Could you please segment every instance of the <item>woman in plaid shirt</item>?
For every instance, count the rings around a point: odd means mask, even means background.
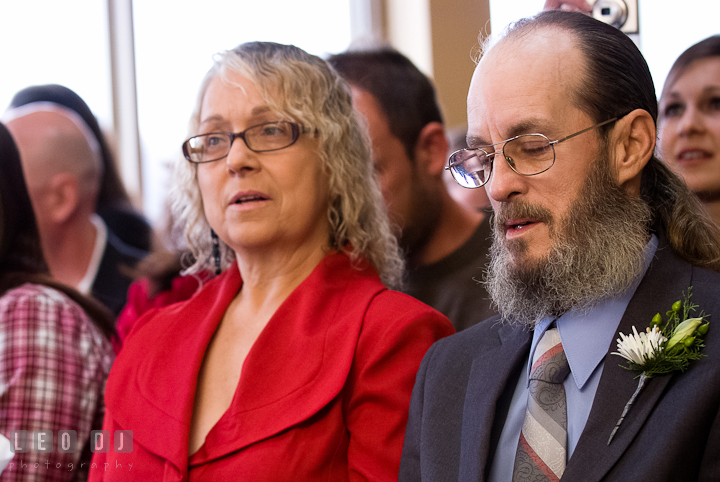
[[[19,153],[8,130],[0,123],[0,433],[9,438],[16,454],[0,477],[0,481],[55,481],[80,480],[87,477],[87,464],[81,469],[82,460],[89,460],[88,442],[91,430],[99,427],[102,421],[104,384],[112,362],[112,350],[108,337],[114,331],[112,316],[101,305],[50,279],[43,257],[31,203],[23,176]],[[75,431],[75,444],[70,435],[66,435],[67,453],[59,449],[58,436],[63,431]],[[47,431],[38,445],[36,431]]]

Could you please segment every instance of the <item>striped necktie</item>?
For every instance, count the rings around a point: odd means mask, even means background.
[[[531,369],[527,407],[516,455],[512,482],[529,481],[537,482],[546,481],[558,481],[562,476],[566,463],[567,427],[567,404],[563,382],[570,370],[557,328],[550,328],[542,336],[536,348]]]

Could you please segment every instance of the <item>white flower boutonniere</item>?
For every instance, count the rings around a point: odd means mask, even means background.
[[[691,286],[684,297],[684,302],[677,300],[666,314],[667,321],[663,322],[660,312],[654,316],[649,327],[643,332],[639,332],[632,326],[633,333],[627,336],[622,333],[617,341],[618,352],[610,353],[625,358],[628,362],[626,369],[640,372],[638,387],[625,406],[620,418],[609,437],[608,444],[609,445],[631,406],[646,383],[652,376],[667,374],[677,371],[684,372],[692,361],[697,360],[704,356],[700,352],[704,346],[703,339],[709,328],[707,318],[711,315],[701,312],[699,317],[690,318],[689,314],[699,308],[690,301],[691,295]]]

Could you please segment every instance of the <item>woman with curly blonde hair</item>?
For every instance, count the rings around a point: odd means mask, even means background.
[[[373,174],[366,133],[358,126],[348,87],[324,61],[293,46],[254,41],[218,55],[204,81],[190,125],[190,137],[183,145],[185,164],[178,166],[176,188],[172,194],[174,215],[183,225],[194,262],[186,272],[210,269],[218,275],[189,300],[144,315],[128,338],[108,381],[106,431],[132,430],[133,452],[112,451],[95,455],[94,463],[133,467],[132,473],[91,471],[91,480],[158,480],[350,480],[397,480],[407,410],[416,370],[428,346],[453,330],[444,316],[408,296],[387,289],[399,285],[402,265]]]

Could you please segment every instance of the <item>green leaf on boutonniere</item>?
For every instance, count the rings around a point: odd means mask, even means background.
[[[672,373],[676,371],[684,372],[691,362],[704,357],[701,351],[704,346],[704,336],[708,333],[709,325],[707,319],[710,315],[701,311],[698,317],[690,317],[690,313],[696,311],[698,306],[691,302],[691,287],[688,287],[687,294],[683,293],[684,301],[677,300],[666,314],[666,320],[658,313],[652,319],[649,327],[643,332],[638,333],[635,327],[632,327],[633,333],[626,336],[622,332],[617,340],[618,352],[610,353],[625,358],[628,362],[627,366],[621,366],[626,369],[640,372],[638,387],[626,405],[620,418],[612,432],[608,441],[609,445],[633,402],[648,380],[654,376]]]

